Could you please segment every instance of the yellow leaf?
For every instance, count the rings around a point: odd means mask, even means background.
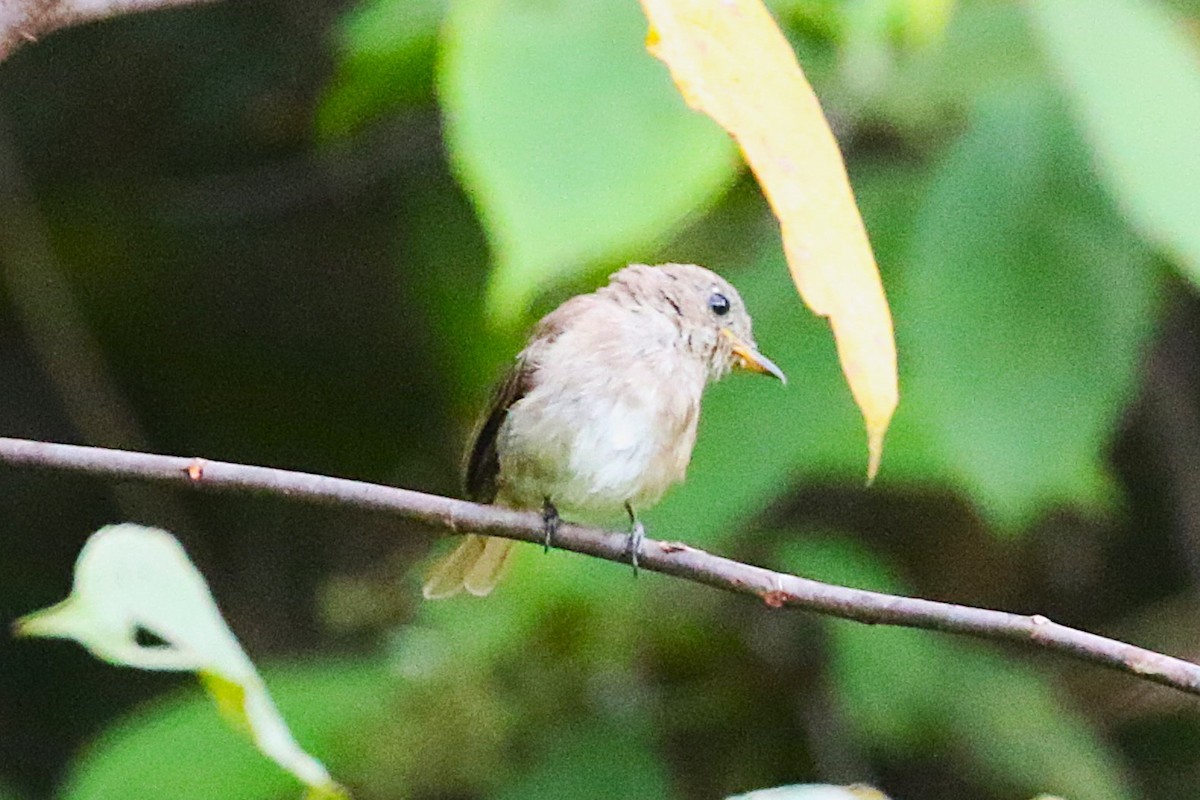
[[[794,282],[809,308],[830,320],[844,374],[865,419],[868,436],[868,481],[876,474],[882,454],[883,438],[898,400],[896,356],[891,317],[872,252],[836,142],[812,90],[803,75],[791,47],[760,0],[640,0],[651,25],[646,47],[666,64],[687,104],[709,115],[735,138],[781,224],[784,247]]]

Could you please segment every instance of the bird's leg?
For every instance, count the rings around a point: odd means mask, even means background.
[[[629,502],[625,502],[625,508],[630,518],[631,528],[628,540],[627,551],[633,570],[635,578],[638,573],[638,557],[645,535],[644,525],[638,520],[636,515]]]
[[[552,503],[548,497],[546,497],[543,504],[542,515],[544,538],[544,552],[548,552],[552,545],[561,521],[559,514],[556,507]]]

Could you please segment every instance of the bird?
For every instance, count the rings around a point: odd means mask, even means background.
[[[571,297],[540,320],[495,390],[465,458],[465,494],[472,501],[542,512],[546,549],[552,545],[562,512],[592,518],[627,513],[631,525],[627,555],[635,570],[645,528],[636,515],[659,501],[670,486],[684,479],[695,443],[702,396],[707,385],[738,369],[774,376],[786,384],[785,374],[757,349],[746,307],[736,288],[718,274],[695,264],[674,263],[658,265],[632,264],[610,275],[608,284],[591,293]],[[431,569],[422,588],[425,599],[441,599],[462,593],[488,595],[501,578],[516,541],[472,534]]]

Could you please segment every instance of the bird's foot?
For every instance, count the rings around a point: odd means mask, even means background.
[[[637,577],[639,568],[638,563],[638,558],[645,536],[644,526],[640,521],[636,521],[628,537],[627,552],[633,571],[634,576]]]
[[[544,552],[548,552],[553,545],[561,520],[558,512],[555,506],[546,498],[543,505],[542,515],[544,539]]]
[[[625,507],[628,513],[632,526],[628,537],[626,552],[633,570],[634,577],[638,576],[638,558],[645,536],[645,530],[643,524],[637,518],[630,504],[626,502]]]

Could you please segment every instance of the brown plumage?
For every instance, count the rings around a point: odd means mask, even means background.
[[[559,509],[574,515],[610,515],[627,509],[634,526],[630,556],[635,565],[641,529],[633,510],[653,506],[673,483],[683,480],[694,444],[702,394],[705,386],[736,367],[783,377],[776,366],[756,351],[749,316],[736,290],[717,274],[696,265],[672,264],[660,266],[632,265],[612,275],[609,284],[592,293],[571,298],[541,320],[495,393],[478,429],[466,465],[466,488],[469,499],[524,509],[544,509],[550,538]],[[498,581],[515,545],[511,540],[470,536],[434,567],[423,589],[427,598],[443,598],[465,590],[475,595],[486,595]]]

